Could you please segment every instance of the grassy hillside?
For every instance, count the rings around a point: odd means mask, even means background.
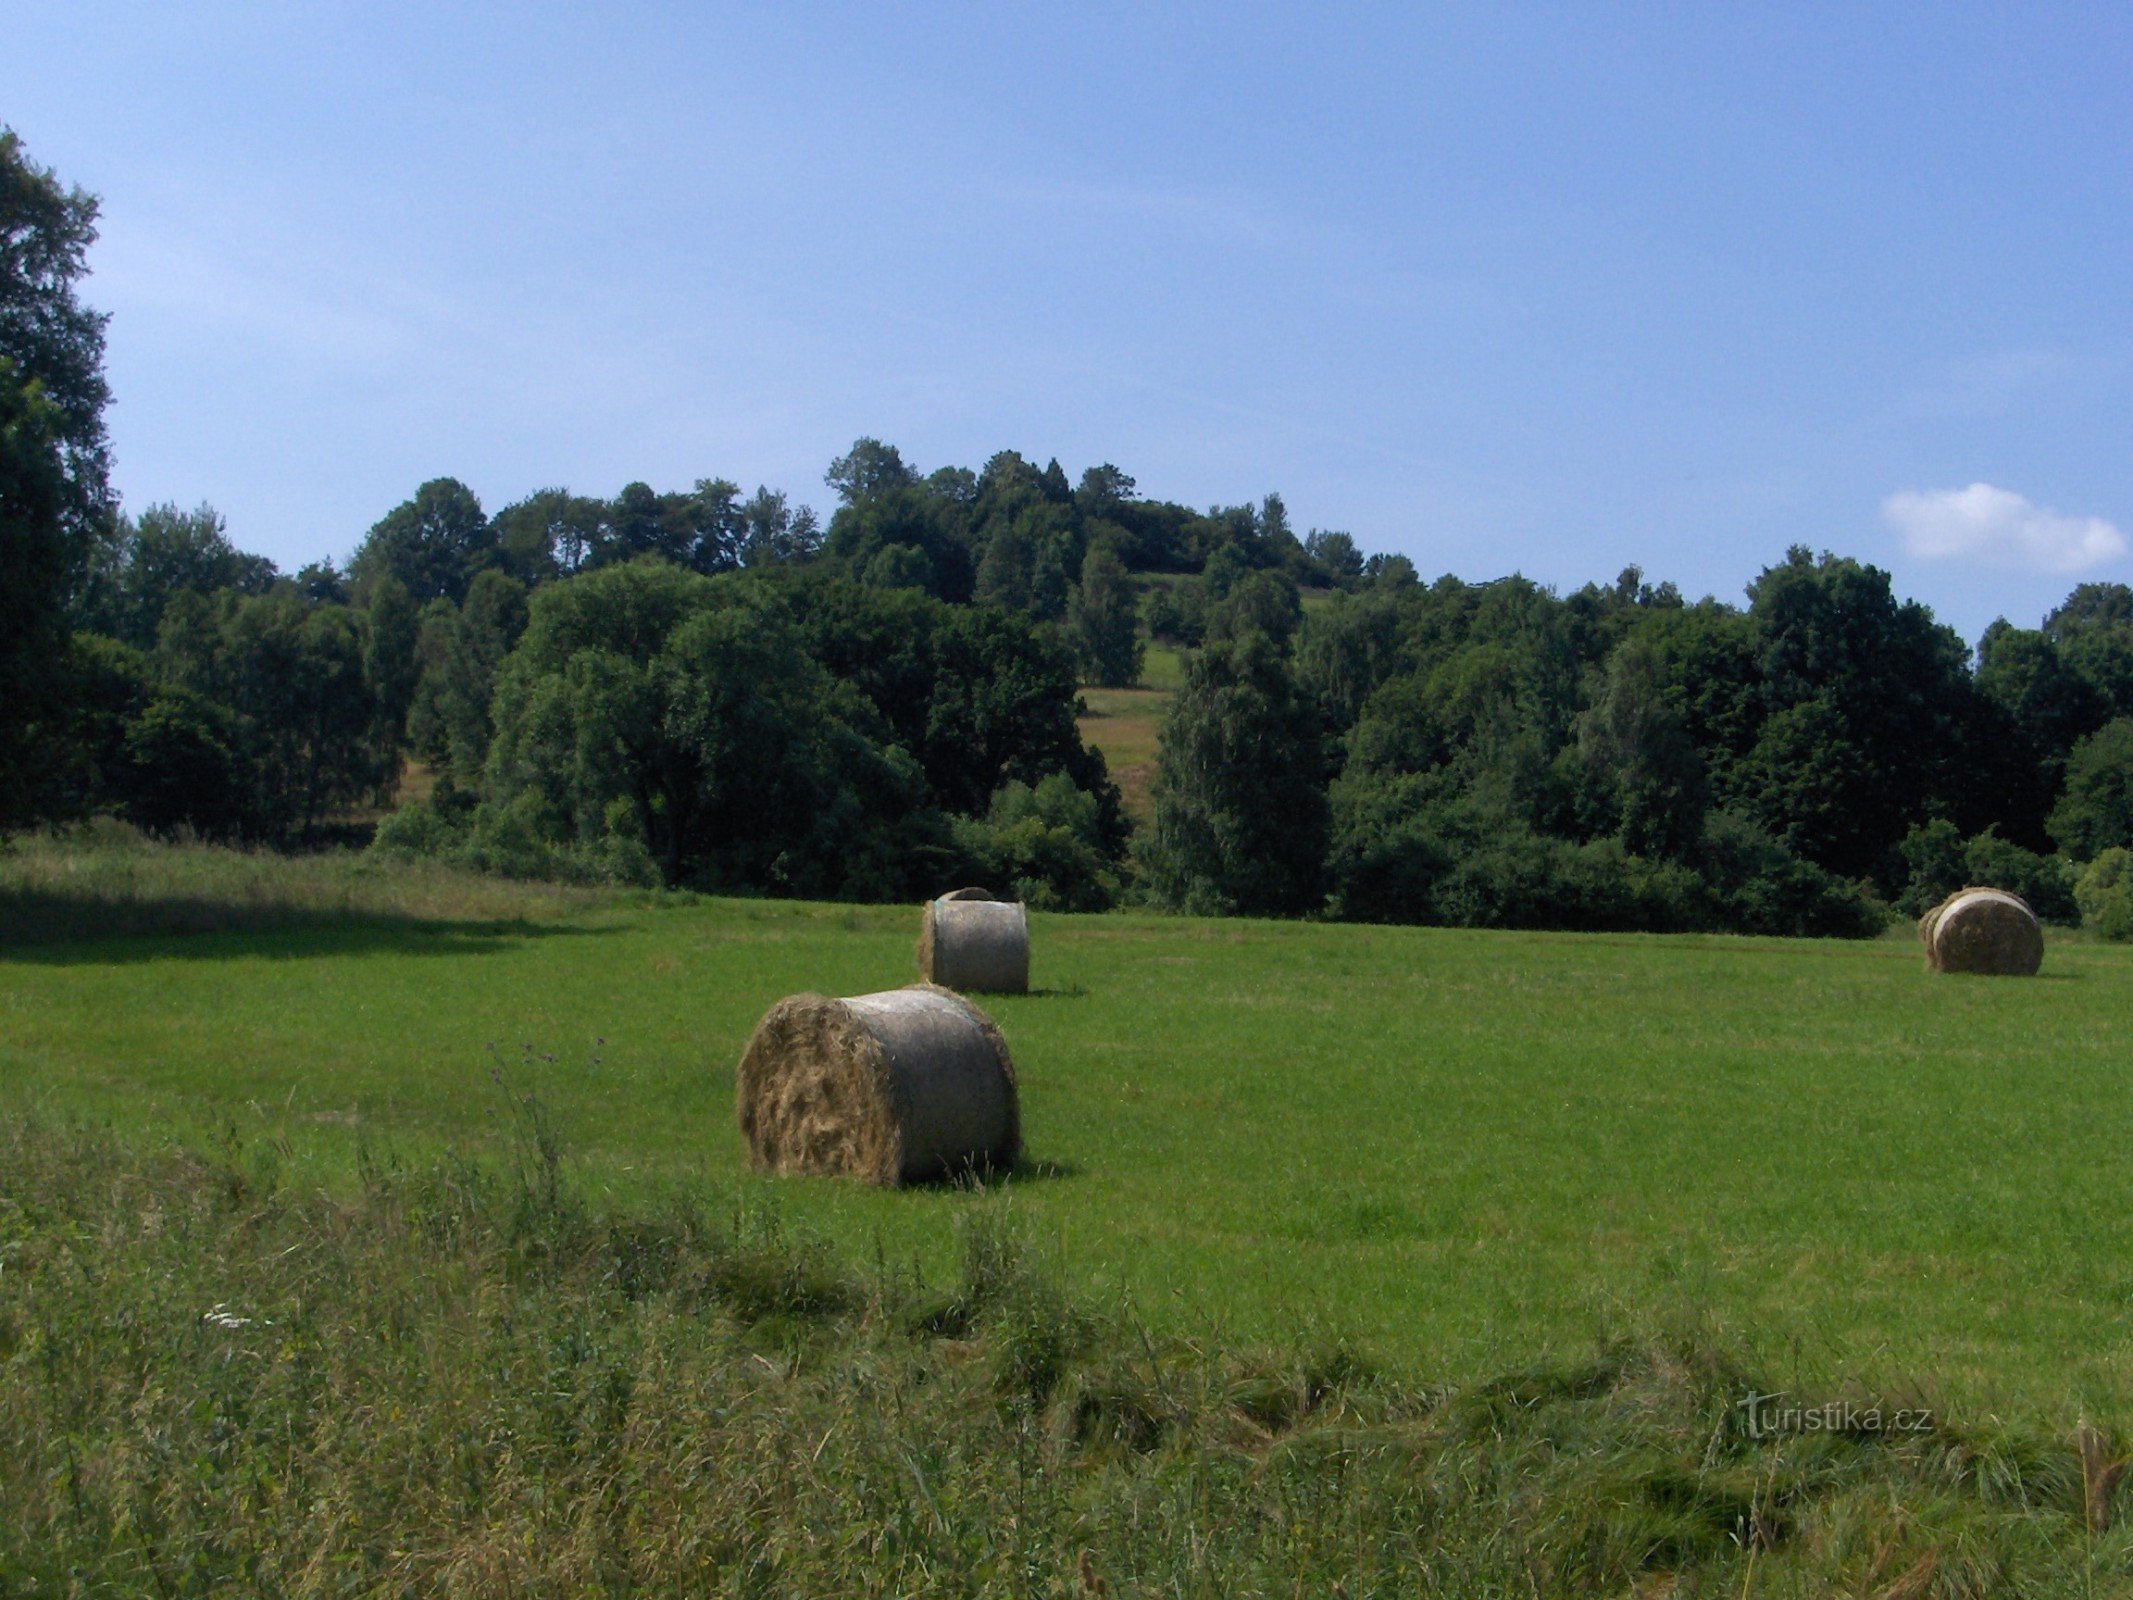
[[[1153,817],[1149,789],[1156,768],[1159,731],[1170,702],[1182,681],[1182,666],[1177,650],[1151,645],[1148,649],[1139,686],[1115,690],[1089,686],[1080,690],[1086,713],[1077,722],[1082,740],[1102,752],[1114,782],[1120,787],[1125,810],[1136,826],[1144,826]]]
[[[0,860],[0,1105],[105,1124],[129,1141],[267,1140],[303,1182],[352,1183],[360,1159],[494,1148],[509,1124],[507,1088],[538,1093],[595,1191],[626,1200],[684,1183],[734,1203],[754,1197],[853,1255],[952,1275],[959,1218],[1002,1212],[1044,1246],[1073,1292],[1172,1332],[1296,1343],[1338,1338],[1426,1378],[1510,1367],[1655,1317],[1702,1319],[1800,1377],[1920,1385],[1943,1401],[2068,1426],[2076,1416],[2132,1416],[2133,1102],[2123,1091],[2125,1038],[2133,1035],[2133,950],[2060,941],[2031,983],[1934,978],[1908,944],[1511,934],[1107,916],[1034,918],[1036,994],[989,1003],[1021,1065],[1030,1166],[996,1191],[881,1193],[832,1182],[768,1182],[745,1174],[731,1112],[732,1066],[756,1017],[786,992],[867,992],[912,978],[913,910],[599,896],[423,874],[404,880],[346,859],[294,866],[201,852],[39,850]]]
[[[1077,724],[1083,742],[1103,752],[1113,782],[1118,785],[1126,812],[1136,826],[1145,826],[1152,818],[1153,810],[1149,787],[1155,772],[1160,724],[1171,698],[1171,692],[1144,687],[1113,689],[1086,687],[1080,691],[1085,710]]]

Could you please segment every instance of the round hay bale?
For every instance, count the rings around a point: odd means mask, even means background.
[[[1966,887],[1951,895],[1921,918],[1919,926],[1929,965],[1934,971],[2000,975],[2032,975],[2038,971],[2043,953],[2043,939],[2037,919],[2025,901],[2011,892],[1986,887]]]
[[[1022,903],[943,897],[925,904],[917,953],[920,979],[962,992],[1025,993],[1028,988],[1029,948],[1026,908]]]
[[[845,999],[803,993],[780,1001],[761,1019],[738,1065],[736,1099],[739,1124],[753,1166],[772,1172],[852,1175],[880,1185],[926,1181],[966,1169],[1010,1167],[1020,1151],[1019,1115],[1013,1065],[1004,1040],[985,1013],[955,993],[933,986],[918,986]]]
[[[935,898],[941,900],[954,902],[975,901],[993,901],[999,898],[990,891],[981,887],[965,887],[949,891]]]

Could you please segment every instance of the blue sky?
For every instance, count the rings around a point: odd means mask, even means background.
[[[605,494],[636,478],[666,489],[718,474],[828,508],[823,467],[861,433],[893,441],[918,465],[979,464],[995,449],[1126,468],[1149,494],[1205,505],[1282,492],[1294,518],[1474,579],[1515,569],[1566,588],[1628,564],[1727,599],[1794,541],[1870,558],[1972,639],[1998,613],[2031,624],[2077,580],[2133,576],[2133,9],[2040,6],[905,7],[140,5],[16,0],[0,57],[0,113],[39,159],[104,198],[89,298],[109,312],[117,481],[128,503],[213,501],[240,543],[289,564],[350,550],[369,524],[429,476],[460,476],[493,507],[546,484]]]

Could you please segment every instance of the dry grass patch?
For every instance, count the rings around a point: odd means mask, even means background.
[[[121,824],[103,822],[59,833],[27,835],[0,842],[0,945],[41,945],[110,938],[267,931],[335,926],[500,925],[557,920],[610,903],[617,897],[603,891],[513,881],[434,863],[382,863],[348,850],[297,856],[205,845],[160,844]]]
[[[1173,696],[1170,690],[1147,688],[1117,689],[1084,688],[1080,693],[1087,709],[1076,725],[1083,742],[1102,752],[1112,778],[1119,787],[1126,812],[1137,827],[1152,821],[1152,800],[1148,791],[1156,770],[1160,725]]]

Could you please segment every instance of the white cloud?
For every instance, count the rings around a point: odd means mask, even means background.
[[[1980,482],[1962,489],[1897,492],[1883,501],[1882,517],[1902,538],[1910,555],[1930,559],[1959,559],[2053,573],[2075,572],[2117,559],[2127,553],[2128,541],[2119,528],[2103,518],[2069,516],[2035,505],[2020,494]]]

